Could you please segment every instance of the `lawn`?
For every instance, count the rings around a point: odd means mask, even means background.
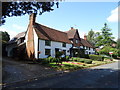
[[[67,62],[62,62],[62,64],[56,64],[55,62],[47,64],[47,66],[54,68],[58,70],[64,70],[62,71],[67,70],[73,71],[74,70],[86,68],[100,65],[105,64],[111,63],[116,61],[92,61],[92,64],[89,64],[78,62],[73,61],[75,62],[72,61],[69,61]]]

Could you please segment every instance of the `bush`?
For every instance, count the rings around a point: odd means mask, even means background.
[[[48,64],[49,62],[50,61],[46,58],[40,58],[39,61],[43,64]]]
[[[69,56],[66,56],[66,60],[69,61]]]
[[[86,59],[85,58],[84,63],[88,64],[92,64],[92,60],[88,60]]]
[[[54,58],[50,56],[51,57],[45,58],[48,59],[49,62],[55,62],[56,60],[56,58]]]
[[[79,59],[76,61],[83,63],[84,63],[84,59]]]
[[[90,59],[99,61],[103,61],[104,59],[104,57],[100,55],[89,55]]]
[[[109,57],[104,57],[104,60],[111,60],[112,62],[113,58]]]

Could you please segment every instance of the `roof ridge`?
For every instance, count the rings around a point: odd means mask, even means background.
[[[43,24],[36,23],[34,24],[38,24],[50,29],[53,30],[66,34],[68,34],[64,32],[53,28],[43,25]]]

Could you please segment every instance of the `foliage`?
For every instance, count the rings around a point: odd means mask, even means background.
[[[1,21],[2,23],[0,25],[5,23],[5,18],[8,17],[17,16],[21,16],[27,14],[35,13],[35,14],[39,13],[40,15],[45,12],[49,12],[55,9],[51,8],[53,7],[55,3],[53,2],[38,2],[35,0],[33,2],[31,1],[32,2],[27,1],[23,2],[22,1],[12,2],[13,1],[11,0],[11,2],[2,2],[2,6],[1,4],[2,8],[2,16]],[[56,4],[58,9],[58,2]]]
[[[86,59],[85,58],[84,63],[88,64],[92,64],[92,60],[88,60]]]
[[[114,48],[110,46],[105,46],[98,52],[101,54],[109,55],[110,57],[109,52],[113,52],[113,55],[112,55],[115,59],[118,55],[118,49],[116,48]]]
[[[70,57],[68,55],[67,57],[66,55],[66,59],[68,62]]]
[[[103,61],[104,59],[104,57],[100,55],[89,55],[90,59],[99,61]]]
[[[117,43],[118,55],[120,58],[120,37],[117,41]]]
[[[87,39],[87,40],[93,44],[94,45],[95,44],[94,40],[94,36],[95,34],[93,30],[92,29],[88,32]]]
[[[6,32],[0,31],[0,43],[2,43],[2,54],[3,56],[7,56],[6,48],[7,44],[10,39],[10,35],[5,31]]]
[[[63,54],[63,52],[62,51],[58,51],[57,53],[56,51],[56,58],[60,58]]]
[[[113,41],[114,37],[112,37],[112,33],[111,32],[110,33],[111,29],[107,27],[109,26],[105,23],[103,28],[101,29],[101,33],[99,32],[100,33],[96,33],[95,38],[96,36],[95,41],[96,41],[95,44],[96,42],[96,47],[104,46],[108,45],[107,46],[113,45],[111,44],[115,43],[114,39]]]
[[[117,49],[120,49],[120,37],[117,41]]]
[[[5,31],[6,32],[0,31],[0,40],[2,40],[2,43],[7,43],[10,39],[10,35]]]

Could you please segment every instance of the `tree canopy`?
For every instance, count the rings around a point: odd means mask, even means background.
[[[7,43],[10,39],[10,35],[5,31],[6,32],[0,31],[0,40],[2,40],[2,43]]]
[[[53,11],[55,9],[51,8],[55,5],[53,4],[56,4],[58,9],[58,2],[54,3],[56,2],[38,2],[35,0],[33,1],[35,2],[26,2],[28,1],[24,2],[20,1],[14,2],[2,2],[2,14],[0,26],[1,25],[5,23],[5,18],[8,17],[17,16],[21,16],[26,14],[30,14],[33,13],[41,15],[42,13],[47,12]]]
[[[93,30],[92,29],[88,32],[87,39],[87,40],[93,44],[94,45],[95,44],[94,40],[94,36],[95,34]]]

